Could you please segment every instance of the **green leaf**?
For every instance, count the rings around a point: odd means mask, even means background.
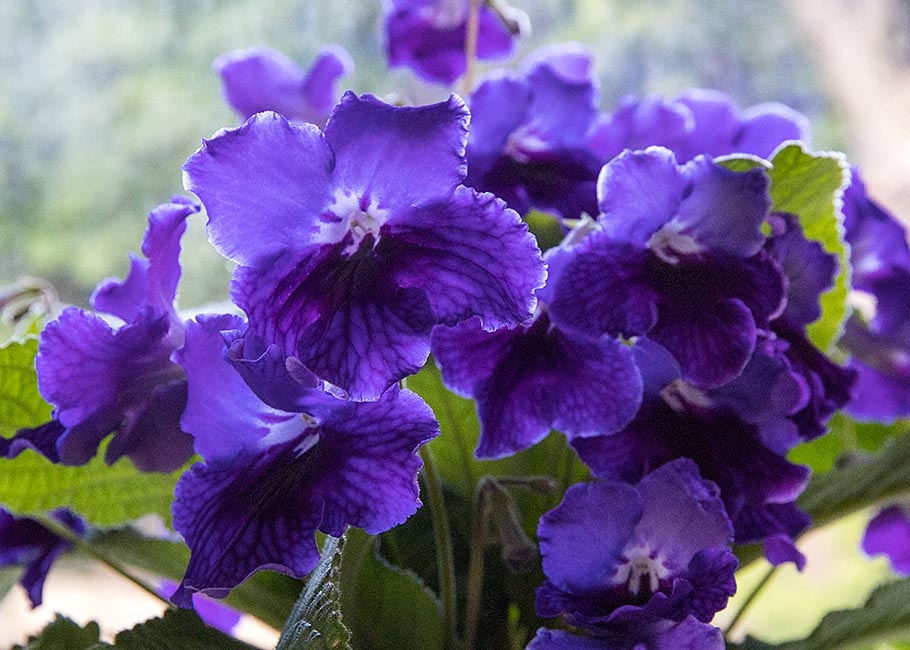
[[[794,463],[810,465],[814,472],[826,472],[833,469],[843,454],[850,452],[876,452],[890,439],[910,430],[910,420],[902,420],[890,425],[871,422],[857,422],[844,413],[837,413],[831,420],[829,433],[808,443],[797,446],[787,456]]]
[[[12,341],[0,349],[0,436],[10,438],[21,428],[36,426],[50,420],[51,408],[43,399],[37,389],[37,377],[34,365],[34,359],[37,352],[37,339],[32,338],[22,342]]]
[[[435,650],[443,647],[443,621],[439,602],[414,574],[391,566],[377,554],[377,537],[371,536],[358,529],[349,529],[341,564],[341,594],[344,619],[353,634],[354,647],[360,650]]]
[[[28,449],[13,460],[0,459],[0,503],[13,512],[22,515],[36,515],[61,507],[70,507],[90,523],[99,526],[113,526],[149,513],[159,514],[165,522],[170,522],[170,508],[174,487],[180,472],[169,474],[139,472],[128,459],[122,459],[109,468],[103,461],[104,449],[102,444],[102,449],[88,464],[77,467],[57,465]],[[30,339],[22,342],[12,342],[0,349],[0,434],[7,438],[21,428],[39,426],[50,418],[51,409],[38,392],[34,358],[37,351],[37,340]]]
[[[326,537],[322,550],[320,562],[308,577],[306,585],[293,609],[283,630],[276,650],[329,650],[334,648],[346,650],[351,650],[351,633],[342,621],[339,585],[340,572],[339,567],[342,557],[345,538]]]
[[[545,251],[560,244],[564,237],[565,233],[558,217],[555,215],[536,210],[530,210],[523,218],[536,238],[541,251]]]
[[[769,645],[750,638],[743,644],[735,647],[741,650],[843,650],[868,647],[872,644],[891,640],[906,641],[910,636],[910,579],[903,579],[882,586],[875,590],[861,608],[831,612],[824,617],[816,628],[807,638],[776,645]]]
[[[760,157],[748,154],[739,153],[714,158],[714,162],[732,171],[739,172],[746,172],[760,167],[769,170],[773,166],[770,162]]]
[[[811,153],[799,142],[780,148],[771,160],[773,167],[767,171],[772,181],[770,191],[774,211],[788,212],[798,216],[807,238],[818,241],[827,252],[837,256],[840,269],[833,288],[821,296],[822,318],[808,326],[809,338],[822,350],[828,350],[840,336],[847,313],[847,295],[849,275],[849,266],[843,228],[843,217],[839,208],[841,194],[849,182],[849,168],[843,155],[838,153]]]
[[[257,650],[254,647],[206,625],[193,610],[169,609],[162,617],[149,620],[129,630],[121,632],[116,635],[113,648],[123,650]]]
[[[57,613],[55,620],[50,623],[37,635],[30,637],[26,646],[16,645],[11,650],[98,650],[112,646],[100,643],[100,632],[98,624],[94,622],[88,623],[85,627],[81,627],[71,620]]]

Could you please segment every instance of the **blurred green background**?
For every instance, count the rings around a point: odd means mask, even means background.
[[[382,49],[381,10],[379,0],[270,0],[3,0],[0,7],[0,286],[22,274],[45,276],[58,287],[65,302],[85,305],[92,288],[101,278],[126,272],[128,251],[138,250],[148,210],[182,189],[180,166],[207,136],[238,121],[222,100],[219,79],[211,69],[212,59],[228,50],[261,45],[278,48],[305,67],[323,43],[336,42],[351,51],[358,69],[342,86],[419,103],[444,97],[449,89],[425,86],[407,69],[386,70]],[[519,58],[541,44],[579,39],[596,50],[603,91],[602,107],[609,109],[622,94],[654,92],[672,96],[693,85],[728,90],[743,105],[777,98],[812,116],[818,146],[841,149],[844,143],[820,84],[820,76],[784,4],[773,0],[731,3],[719,0],[610,2],[606,0],[516,0],[530,15],[535,33],[520,45]],[[224,298],[229,274],[225,262],[206,245],[201,218],[191,225],[183,257],[186,281],[181,285],[181,306],[185,308]]]
[[[383,56],[380,0],[0,0],[0,286],[26,274],[49,278],[66,302],[84,305],[98,280],[127,272],[127,252],[138,250],[149,209],[182,190],[180,166],[206,136],[239,121],[223,101],[211,60],[236,47],[269,46],[283,51],[305,68],[323,43],[338,42],[350,51],[358,69],[341,86],[416,103],[441,99],[449,89],[424,86],[408,69],[387,70]],[[815,149],[842,149],[865,166],[868,186],[899,214],[910,215],[910,136],[910,72],[910,4],[905,0],[800,0],[788,3],[776,0],[514,0],[531,18],[534,34],[521,43],[515,62],[540,45],[567,40],[581,41],[595,50],[602,87],[602,108],[609,111],[623,94],[660,93],[671,97],[695,85],[728,91],[742,106],[769,100],[780,100],[807,114],[813,122]],[[865,514],[811,537],[806,544],[811,563],[804,576],[788,569],[781,571],[739,631],[758,630],[769,641],[808,633],[826,609],[860,604],[872,587],[889,575],[885,561],[865,559],[856,548],[866,519]],[[207,245],[202,216],[192,221],[184,245],[180,306],[187,308],[225,300],[231,266]],[[746,593],[764,569],[753,566],[740,587]]]

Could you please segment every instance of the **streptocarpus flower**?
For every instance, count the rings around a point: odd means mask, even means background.
[[[256,48],[226,53],[215,60],[213,66],[221,77],[224,95],[229,105],[245,119],[256,113],[264,111],[275,111],[292,120],[324,124],[338,97],[335,91],[335,82],[341,77],[351,73],[354,64],[347,51],[336,45],[322,47],[306,73],[291,60],[279,52],[265,48]]]
[[[554,428],[570,438],[614,432],[626,425],[634,416],[641,399],[641,379],[630,349],[608,336],[586,337],[562,331],[551,323],[543,305],[532,324],[485,332],[474,319],[451,328],[439,327],[433,330],[433,353],[447,386],[459,393],[476,399],[481,429],[476,454],[478,458],[499,458],[517,453],[541,441]]]
[[[375,402],[346,402],[313,390],[310,414],[277,410],[260,401],[225,357],[221,332],[243,326],[236,316],[201,316],[187,324],[185,345],[175,356],[187,371],[189,394],[182,425],[193,434],[195,448],[205,462],[196,463],[178,481],[173,508],[175,529],[183,535],[192,553],[187,571],[172,601],[183,607],[191,607],[191,595],[199,591],[219,599],[256,570],[270,569],[302,578],[320,559],[314,538],[316,530],[339,537],[350,524],[375,535],[405,521],[419,507],[417,473],[422,464],[415,451],[439,432],[430,408],[415,394],[392,387]]]
[[[854,316],[848,322],[841,343],[853,355],[849,364],[858,374],[854,398],[847,407],[848,412],[857,418],[887,422],[910,415],[910,248],[905,227],[868,196],[858,170],[853,169],[851,184],[844,195],[844,207],[846,238],[851,247],[851,260],[854,271],[854,288],[876,297],[875,314],[866,325]]]
[[[538,528],[545,581],[537,590],[535,608],[540,617],[563,616],[572,625],[604,633],[622,633],[627,625],[646,625],[660,620],[683,621],[690,616],[706,624],[736,590],[734,577],[737,561],[729,547],[733,533],[716,485],[701,478],[693,461],[681,458],[644,476],[637,486],[615,481],[573,485],[568,489],[560,505],[542,516]]]
[[[798,140],[808,143],[810,130],[808,118],[777,101],[760,104],[741,111],[729,96],[719,91],[694,88],[673,100],[667,101],[655,96],[642,97],[628,96],[622,99],[618,108],[611,114],[602,116],[590,134],[589,147],[606,160],[618,155],[625,149],[641,149],[656,145],[669,148],[680,162],[687,162],[701,153],[715,157],[735,153],[745,153],[767,158],[782,143],[789,140]]]
[[[71,543],[50,530],[38,521],[30,518],[14,516],[0,508],[0,567],[24,565],[25,570],[19,581],[26,591],[32,606],[37,608],[42,602],[42,594],[44,582],[51,567],[56,558],[71,547]],[[66,509],[60,509],[49,513],[51,517],[77,534],[84,535],[86,526],[83,521]]]
[[[792,541],[809,523],[808,517],[792,504],[803,490],[809,477],[809,469],[788,462],[784,454],[792,445],[794,424],[786,418],[805,404],[808,390],[787,364],[760,351],[739,378],[720,389],[702,390],[680,379],[670,357],[649,341],[636,344],[636,359],[646,387],[642,405],[634,420],[622,431],[610,435],[574,439],[571,444],[596,476],[611,481],[635,482],[652,470],[682,457],[696,462],[701,475],[718,486],[738,543],[764,542],[767,558],[774,564],[793,560],[801,569],[805,560]]]
[[[613,336],[647,336],[669,350],[679,363],[683,379],[704,388],[721,386],[739,375],[752,355],[759,335],[784,308],[785,280],[780,268],[763,248],[766,239],[760,228],[770,212],[769,181],[762,169],[737,174],[702,156],[680,167],[670,151],[655,146],[642,152],[625,152],[604,166],[598,181],[601,227],[573,245],[548,252],[549,280],[539,297],[549,306],[551,319],[558,327],[593,335],[604,333]]]
[[[481,191],[489,191],[504,199],[510,207],[523,214],[532,208],[555,212],[565,219],[579,218],[583,212],[593,216],[597,213],[596,180],[604,159],[591,153],[587,144],[588,133],[597,118],[598,84],[593,72],[593,59],[588,49],[578,44],[568,43],[542,49],[526,62],[522,74],[493,77],[481,84],[470,98],[472,121],[467,153],[468,175],[465,184]]]
[[[249,332],[268,345],[275,344],[319,377],[344,390],[354,399],[374,399],[401,378],[418,370],[428,357],[430,330],[437,324],[453,325],[476,316],[487,330],[510,326],[529,318],[535,305],[534,290],[543,283],[545,272],[537,245],[518,215],[495,197],[458,185],[464,179],[467,111],[458,98],[422,107],[393,107],[368,95],[360,97],[348,92],[336,108],[323,133],[311,125],[294,124],[273,113],[257,114],[240,128],[219,133],[188,160],[184,168],[187,188],[199,195],[207,209],[209,239],[222,254],[239,263],[232,285],[232,298],[249,316]]]
[[[173,305],[181,269],[178,260],[186,218],[200,209],[184,197],[174,197],[170,203],[162,204],[150,213],[142,249],[145,259],[132,255],[130,272],[124,281],[110,279],[100,283],[92,297],[93,307],[124,322],[112,327],[104,317],[76,308],[68,308],[41,332],[36,363],[40,393],[54,406],[54,421],[42,429],[23,433],[40,452],[51,453],[51,459],[66,464],[84,464],[94,455],[102,439],[114,433],[105,455],[109,464],[126,455],[143,471],[174,471],[192,455],[192,438],[181,430],[179,420],[187,397],[184,371],[170,360],[171,353],[183,343],[183,326]],[[54,442],[37,432],[59,436]],[[14,443],[11,447],[12,454],[22,449]]]
[[[192,604],[193,608],[202,620],[206,624],[227,634],[232,634],[243,616],[241,612],[229,606],[195,592],[192,596]],[[170,598],[175,592],[178,587],[177,583],[171,580],[162,579],[156,588],[156,593],[165,598]]]
[[[905,507],[897,505],[891,505],[880,511],[869,523],[862,541],[862,550],[869,555],[885,554],[889,559],[893,570],[902,575],[910,575],[910,518]]]
[[[408,66],[423,79],[432,83],[451,84],[466,71],[465,45],[469,7],[469,0],[385,0],[386,52],[391,66]],[[480,5],[476,56],[481,60],[504,58],[512,52],[513,36],[500,19],[486,6]]]

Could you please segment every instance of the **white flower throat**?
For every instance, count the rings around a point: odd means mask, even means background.
[[[643,588],[647,588],[649,595],[658,591],[661,580],[667,577],[670,573],[659,553],[644,545],[637,545],[625,550],[622,557],[623,562],[617,569],[611,581],[616,585],[626,585],[629,592],[632,596],[637,596],[641,593]]]
[[[362,242],[368,235],[372,237],[374,247],[379,240],[381,227],[386,223],[389,215],[388,211],[379,208],[371,202],[365,205],[363,200],[357,196],[342,190],[338,190],[327,210],[320,215],[319,231],[313,239],[320,243],[335,243],[340,242],[350,235],[352,240],[342,251],[345,256],[353,255],[359,249]]]

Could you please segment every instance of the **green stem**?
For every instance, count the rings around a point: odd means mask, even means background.
[[[778,567],[772,565],[747,597],[739,609],[729,623],[724,631],[725,638],[728,638],[731,632],[740,621],[746,612],[771,580]]]
[[[468,569],[467,598],[465,618],[465,637],[464,650],[474,650],[476,641],[476,629],[479,616],[482,594],[484,566],[487,536],[487,518],[486,505],[487,479],[482,477],[475,491],[474,504],[471,525],[470,555]]]
[[[444,623],[444,650],[457,650],[456,584],[453,547],[448,516],[445,505],[440,477],[429,445],[423,445],[420,449],[420,456],[423,462],[423,469],[430,505],[430,512],[433,523],[439,581]]]
[[[477,45],[479,29],[479,16],[482,0],[469,0],[469,10],[466,27],[465,49],[466,63],[466,70],[463,81],[463,93],[465,97],[471,94],[474,86],[474,81],[476,62]]]
[[[166,605],[172,607],[171,603],[143,581],[133,575],[119,562],[107,556],[96,548],[88,541],[64,525],[50,517],[40,517],[39,519],[42,525],[49,529],[55,534],[67,540],[78,550],[102,563],[138,587]]]

